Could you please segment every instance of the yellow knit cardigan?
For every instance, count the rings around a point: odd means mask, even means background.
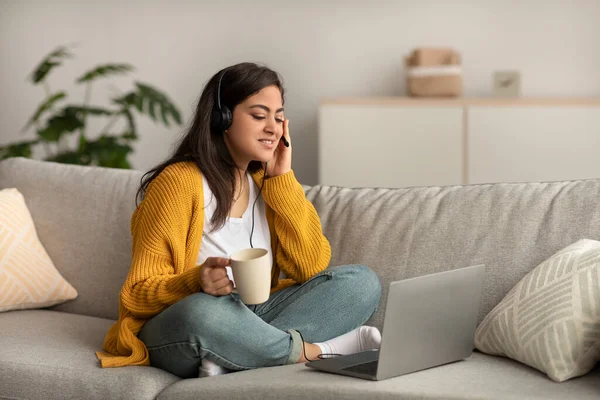
[[[117,367],[129,365],[149,365],[149,356],[147,348],[137,336],[145,322],[185,296],[201,291],[199,268],[196,263],[202,238],[204,219],[204,202],[202,177],[195,162],[180,162],[167,167],[149,184],[144,198],[131,217],[132,251],[132,261],[129,273],[120,293],[119,306],[119,319],[108,331],[103,346],[104,352],[95,353],[103,367]],[[266,204],[266,214],[271,237],[271,244],[274,263],[272,272],[271,293],[292,285],[305,282],[328,266],[331,254],[329,242],[322,233],[320,220],[314,206],[306,198],[302,187],[291,172],[265,180],[262,195]],[[263,178],[263,169],[251,174],[254,181],[260,188]],[[288,278],[279,280],[280,271],[284,272]]]

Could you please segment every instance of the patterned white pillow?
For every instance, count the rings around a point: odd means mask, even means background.
[[[61,275],[54,265],[38,238],[34,224],[21,192],[14,188],[0,190],[0,312],[19,309],[43,308],[77,298],[77,292]]]
[[[485,353],[509,357],[546,373],[553,381],[560,382],[588,373],[600,359],[600,242],[592,240],[583,239],[561,250],[542,263],[524,277],[486,317],[476,331],[475,344],[476,348]]]

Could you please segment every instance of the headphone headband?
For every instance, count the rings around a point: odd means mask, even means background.
[[[225,69],[221,74],[219,78],[217,89],[217,105],[220,110],[221,107],[220,96],[220,92],[221,84],[223,77],[227,71],[227,69]]]
[[[218,81],[216,99],[216,103],[213,107],[211,114],[211,118],[210,123],[212,129],[222,134],[227,129],[231,126],[232,120],[232,114],[227,106],[222,106],[220,98],[221,83],[224,76],[228,69],[225,69],[221,74]]]

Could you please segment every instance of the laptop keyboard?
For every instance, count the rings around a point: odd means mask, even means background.
[[[364,374],[373,376],[376,374],[377,370],[378,361],[376,360],[374,361],[373,361],[348,367],[342,369],[342,370],[347,371]]]

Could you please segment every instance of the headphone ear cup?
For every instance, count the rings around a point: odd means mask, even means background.
[[[211,129],[220,133],[224,133],[224,131],[230,127],[232,123],[232,114],[228,107],[225,106],[220,109],[216,106],[212,109],[210,122],[211,126]]]
[[[222,130],[220,129],[222,121],[221,112],[217,107],[218,106],[214,106],[211,112],[210,123],[211,128],[213,131],[217,131],[222,134]]]
[[[223,106],[221,110],[221,131],[223,132],[231,126],[232,122],[232,114],[230,110],[227,106]]]

